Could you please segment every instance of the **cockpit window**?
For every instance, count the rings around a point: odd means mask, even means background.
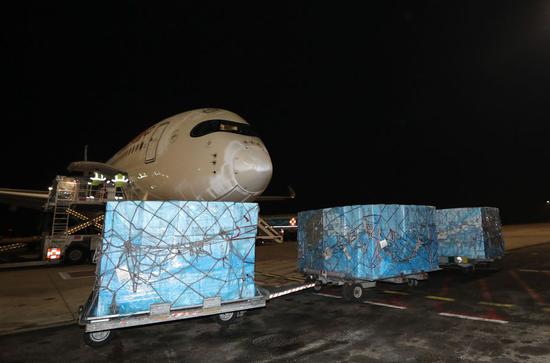
[[[256,132],[252,129],[250,125],[244,123],[240,123],[232,121],[222,120],[208,120],[202,122],[198,124],[191,130],[190,135],[192,137],[199,137],[216,132],[228,132],[235,133],[248,136],[258,136]]]

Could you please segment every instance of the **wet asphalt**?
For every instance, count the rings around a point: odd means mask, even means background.
[[[516,250],[508,253],[500,265],[487,270],[468,272],[460,270],[444,270],[433,273],[416,287],[379,282],[376,288],[368,290],[360,301],[350,303],[343,300],[338,287],[325,287],[319,292],[309,290],[269,301],[266,308],[249,311],[234,325],[222,328],[210,317],[118,330],[113,340],[103,347],[91,348],[82,341],[83,329],[75,325],[46,329],[0,337],[0,362],[94,362],[99,361],[152,362],[432,362],[550,362],[550,243]]]

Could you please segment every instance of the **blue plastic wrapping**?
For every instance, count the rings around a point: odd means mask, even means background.
[[[438,209],[436,212],[436,220],[439,248],[439,255],[443,257],[466,257],[470,259],[492,259],[504,256],[504,242],[498,208],[486,207],[479,207],[477,208],[468,208]]]
[[[179,201],[122,201],[107,203],[103,239],[98,263],[95,291],[97,298],[97,306],[93,315],[102,316],[117,314],[130,314],[149,311],[152,303],[170,303],[172,308],[182,308],[202,305],[204,299],[220,296],[222,303],[255,297],[254,281],[255,241],[257,231],[258,205],[253,203]]]
[[[438,270],[437,240],[435,230],[435,208],[430,206],[400,205],[356,205],[307,211],[298,213],[298,269],[306,274],[308,270],[337,273],[347,280],[376,280]]]

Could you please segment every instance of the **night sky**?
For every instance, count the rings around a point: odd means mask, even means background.
[[[3,158],[0,187],[46,189],[56,174],[63,174],[69,162],[82,159],[86,143],[90,160],[104,161],[144,129],[166,117],[195,108],[220,107],[240,114],[259,132],[273,159],[274,175],[266,195],[284,194],[289,183],[297,192],[295,201],[261,204],[262,213],[278,213],[338,205],[382,203],[425,204],[441,207],[498,206],[504,223],[550,221],[550,162],[550,1],[401,1],[363,2],[354,7],[335,2],[250,3],[237,5],[233,2],[214,4],[184,2],[161,6],[150,2],[54,4],[50,2],[25,3],[2,11],[2,142],[0,148]],[[0,236],[10,227],[20,231],[33,223],[21,221],[27,212],[1,207]]]

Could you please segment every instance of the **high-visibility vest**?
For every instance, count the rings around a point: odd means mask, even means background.
[[[123,187],[128,181],[128,179],[122,174],[117,174],[112,180],[116,188],[117,187]]]
[[[99,172],[94,172],[94,176],[90,178],[92,186],[98,186],[102,184],[106,179],[104,175],[97,173]]]

